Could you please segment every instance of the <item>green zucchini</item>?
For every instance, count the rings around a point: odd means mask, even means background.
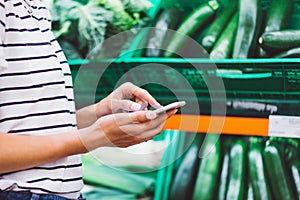
[[[277,52],[287,50],[293,48],[300,47],[300,30],[282,30],[280,31],[267,32],[263,34],[262,34],[260,38],[259,39],[259,43],[263,49],[267,51],[268,52],[272,51],[273,52]]]
[[[219,3],[215,0],[210,0],[209,2],[203,3],[197,8],[189,15],[186,18],[180,25],[179,27],[171,38],[170,41],[167,46],[164,55],[166,57],[171,57],[176,55],[184,44],[185,41],[187,40],[188,36],[192,37],[196,34],[203,29],[203,28],[208,22],[212,20],[215,15],[216,11],[219,7]]]
[[[207,134],[199,154],[201,161],[201,163],[198,170],[198,173],[194,190],[193,197],[194,200],[209,199],[214,199],[216,195],[217,185],[220,168],[220,161],[221,157],[220,146],[219,135],[217,134]]]
[[[226,196],[226,200],[242,200],[246,194],[245,193],[244,189],[245,181],[245,174],[246,151],[246,145],[244,141],[239,139],[233,145],[230,151],[230,155],[229,178],[228,187]]]
[[[255,200],[252,186],[249,182],[248,187],[247,196],[247,200]]]
[[[285,161],[284,163],[283,154],[284,154],[283,145],[275,141],[268,141],[263,151],[263,158],[267,173],[271,190],[273,195],[272,195],[275,200],[279,200],[286,199],[292,200],[295,199],[293,195],[293,192],[291,188],[291,184],[289,179],[287,178],[288,176],[286,166],[287,168]]]
[[[237,7],[237,0],[233,0],[233,2],[228,5],[225,7],[224,7],[219,16],[217,16],[216,20],[213,21],[204,37],[203,38],[201,42],[202,47],[203,47],[209,52],[210,52],[216,42],[226,27],[229,22],[232,18],[232,16],[236,13]]]
[[[197,134],[193,142],[185,154],[183,159],[179,166],[174,178],[171,188],[169,196],[169,199],[175,200],[190,199],[192,195],[194,183],[195,183],[195,179],[200,160],[199,161],[198,155],[201,143],[201,138],[202,138],[201,134]]]
[[[239,14],[238,25],[235,42],[233,50],[232,58],[245,58],[252,57],[256,56],[257,52],[257,41],[259,34],[261,26],[261,19],[262,13],[261,0],[239,0],[239,6],[238,4]]]
[[[292,0],[272,0],[271,4],[267,12],[266,20],[264,30],[263,28],[262,34],[265,33],[269,32],[282,30],[287,28],[292,12],[293,7],[293,3]],[[264,49],[260,48],[259,47],[259,51],[260,57],[265,57],[269,56],[270,52],[266,52]]]
[[[295,193],[296,191],[296,195],[298,199],[299,200],[300,200],[300,162],[299,158],[300,157],[296,158],[292,161],[291,161],[290,165],[292,176],[292,180],[296,190]]]
[[[238,14],[235,14],[230,21],[230,22],[224,31],[218,39],[211,52],[210,53],[210,58],[213,59],[222,59],[231,57],[232,49],[234,44],[237,27],[238,21]]]
[[[291,0],[272,0],[271,4],[267,12],[266,23],[263,33],[267,32],[276,31],[284,29],[286,29],[289,23],[290,18],[292,13],[293,7],[293,1]]]
[[[83,178],[84,182],[88,184],[99,185],[107,187],[125,192],[134,194],[139,195],[143,195],[149,192],[153,192],[155,184],[155,178],[142,176],[134,173],[118,170],[107,166],[103,166],[95,164],[87,164],[83,166]]]
[[[250,142],[248,154],[248,164],[249,184],[251,185],[253,192],[254,199],[259,200],[267,200],[271,199],[271,194],[268,183],[267,179],[266,170],[263,162],[262,149],[262,141],[257,139],[258,138],[250,137]]]
[[[170,31],[168,30],[172,30],[176,29],[183,14],[183,13],[180,9],[176,7],[172,7],[162,11],[157,18],[154,23],[152,28],[149,31],[148,40],[146,45],[145,46],[144,56],[149,57],[157,57],[161,56],[162,52],[165,48],[166,46],[166,42],[171,38],[168,38],[168,35],[170,35]]]
[[[224,200],[226,197],[226,193],[228,185],[229,173],[229,153],[226,153],[224,156],[222,166],[221,164],[222,168],[220,178],[219,184],[218,195],[218,199],[220,200]]]
[[[281,52],[275,55],[274,57],[277,58],[300,58],[300,47],[296,47],[298,48],[293,48],[286,51]]]
[[[294,192],[296,199],[300,200],[300,159],[299,161],[300,155],[300,150],[299,139],[288,139],[285,151],[286,155],[286,160],[288,161],[289,165],[289,170],[291,177],[290,175],[292,185],[293,185]]]

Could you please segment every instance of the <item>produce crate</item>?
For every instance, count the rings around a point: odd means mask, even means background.
[[[300,90],[300,71],[298,59],[255,59],[239,60],[231,59],[212,61],[208,59],[176,59],[130,58],[132,59],[111,62],[102,60],[98,62],[75,63],[71,63],[74,85],[75,94],[77,101],[77,106],[81,107],[90,103],[94,103],[109,94],[117,85],[118,81],[122,82],[131,81],[136,84],[145,87],[156,98],[164,104],[168,103],[174,100],[186,100],[191,105],[200,105],[201,114],[210,114],[211,106],[211,102],[217,102],[221,104],[226,104],[228,115],[265,117],[270,114],[284,114],[297,115],[299,106]],[[265,105],[266,109],[256,109],[252,106],[238,107],[234,106],[236,102],[254,102]],[[186,114],[199,114],[191,107],[187,106],[186,110]],[[220,83],[220,86],[209,86],[217,81]],[[183,80],[182,85],[179,80]]]

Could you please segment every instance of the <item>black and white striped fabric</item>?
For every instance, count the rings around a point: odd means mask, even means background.
[[[24,0],[0,0],[0,132],[4,132],[10,134],[23,134],[40,135],[55,134],[72,131],[76,129],[76,120],[71,73],[65,57],[59,45],[51,31],[51,21],[49,12],[43,4],[39,0],[35,0],[32,14]],[[12,173],[0,174],[0,190],[29,191],[42,194],[47,193],[56,194],[68,198],[78,198],[81,189],[83,185],[82,178],[82,166],[79,154],[78,156],[71,156],[63,159],[27,170]]]

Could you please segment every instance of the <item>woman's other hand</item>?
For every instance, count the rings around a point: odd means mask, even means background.
[[[139,111],[128,113],[118,113],[104,116],[99,119],[91,126],[84,129],[79,130],[81,140],[85,147],[88,152],[96,148],[105,146],[109,146],[126,147],[143,142],[152,139],[155,135],[159,134],[162,130],[166,120],[178,111],[174,109],[158,116],[157,116],[151,111]]]
[[[160,104],[149,94],[149,92],[129,82],[123,84],[116,89],[108,96],[104,99],[98,103],[96,105],[96,111],[98,118],[105,115],[115,113],[130,112],[137,111],[146,110],[148,105],[150,104],[151,106],[155,108],[159,108]]]

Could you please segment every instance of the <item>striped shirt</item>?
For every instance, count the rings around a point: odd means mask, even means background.
[[[0,0],[0,132],[11,134],[19,134],[42,135],[56,134],[76,130],[76,120],[71,73],[65,57],[59,45],[51,31],[51,20],[49,12],[43,4],[39,0],[35,0],[35,4],[33,7],[33,13],[30,13],[27,5],[24,0]],[[0,191],[6,191],[10,190],[19,191],[29,191],[41,194],[54,194],[69,198],[78,198],[83,185],[82,178],[82,167],[80,155],[76,155],[68,157],[30,169],[11,173],[0,174]]]

